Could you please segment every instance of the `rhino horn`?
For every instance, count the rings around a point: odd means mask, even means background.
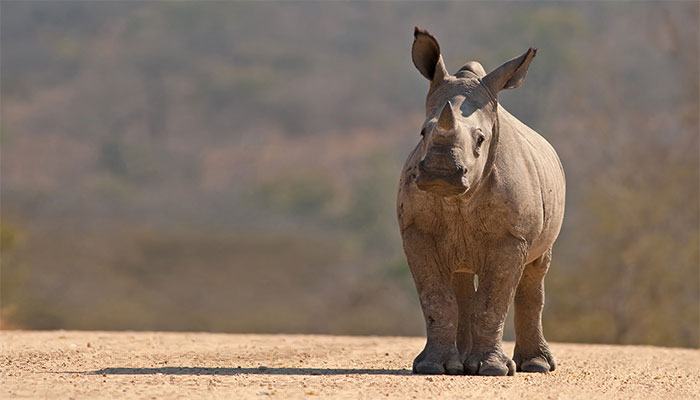
[[[451,102],[447,101],[443,107],[439,117],[437,123],[439,129],[445,131],[453,131],[456,127],[456,118]]]

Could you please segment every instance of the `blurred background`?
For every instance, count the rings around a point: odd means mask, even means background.
[[[488,71],[532,46],[540,48],[523,87],[502,93],[501,104],[548,139],[558,151],[568,176],[567,213],[547,282],[545,330],[550,341],[700,346],[698,2],[468,3],[175,2],[3,1],[1,8],[1,208],[2,226],[1,315],[2,329],[192,330],[196,331],[422,335],[425,327],[401,246],[394,205],[401,164],[418,141],[427,84],[410,62],[413,25],[425,27],[439,38],[449,70],[453,72],[470,59],[480,60]]]

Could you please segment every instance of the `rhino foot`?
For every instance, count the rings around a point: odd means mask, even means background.
[[[467,358],[464,364],[465,372],[470,375],[495,376],[503,376],[507,375],[511,376],[515,374],[516,367],[515,363],[499,349],[486,352],[472,352]]]
[[[464,372],[463,366],[456,348],[451,351],[443,353],[426,353],[425,350],[417,356],[413,363],[413,373],[419,374],[436,375],[440,374],[457,375],[462,375]]]
[[[525,355],[521,354],[516,350],[514,357],[518,372],[537,372],[541,373],[553,371],[556,369],[556,362],[553,356],[549,350],[549,348],[544,348],[538,351],[539,354],[529,355]]]

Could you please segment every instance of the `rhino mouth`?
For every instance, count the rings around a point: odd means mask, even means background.
[[[416,179],[416,185],[420,190],[433,193],[445,197],[461,195],[469,189],[469,185],[464,168],[457,168],[451,171],[445,171],[439,170],[433,171],[426,169],[422,163],[419,167],[419,173]]]

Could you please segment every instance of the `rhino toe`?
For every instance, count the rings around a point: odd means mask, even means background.
[[[492,352],[480,353],[474,353],[470,354],[465,362],[465,372],[470,375],[493,376],[513,376],[516,370],[516,366],[514,362],[501,351],[490,351]]]
[[[514,355],[514,359],[516,363],[518,372],[523,372],[542,373],[554,371],[556,368],[556,362],[548,347],[544,347],[537,351],[538,354],[531,354],[527,356],[520,354],[516,351]]]
[[[442,374],[455,375],[462,375],[464,372],[464,368],[455,350],[443,356],[434,354],[432,358],[430,354],[421,353],[416,359],[413,364],[413,372],[417,374],[436,375]]]
[[[528,372],[542,373],[551,371],[553,369],[547,361],[540,357],[536,357],[522,362],[517,371]]]
[[[440,375],[445,373],[445,369],[443,365],[437,363],[425,361],[417,362],[413,367],[413,372],[417,374],[434,375]]]

